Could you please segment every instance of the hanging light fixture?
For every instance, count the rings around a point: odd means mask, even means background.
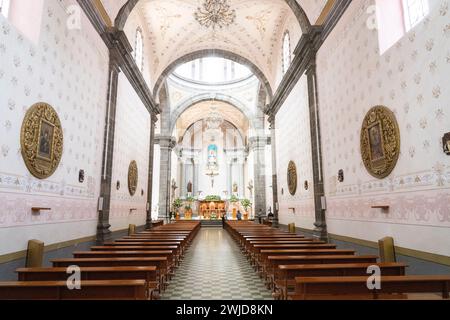
[[[202,7],[197,8],[197,10],[194,14],[196,21],[198,21],[201,26],[208,28],[212,27],[214,29],[217,27],[222,28],[229,25],[233,24],[236,18],[236,11],[230,8],[230,5],[228,4],[228,0],[205,0]]]

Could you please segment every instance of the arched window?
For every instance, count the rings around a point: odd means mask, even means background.
[[[404,16],[406,31],[408,31],[414,27],[423,20],[423,18],[427,16],[429,12],[429,7],[428,0],[403,0],[403,4]]]
[[[6,17],[8,17],[10,4],[10,0],[0,0],[0,13]]]
[[[290,36],[288,31],[286,31],[283,38],[282,55],[282,66],[283,74],[285,74],[289,68],[289,67],[291,63],[291,49]]]
[[[136,31],[135,48],[135,60],[138,67],[141,72],[143,71],[143,36],[142,31],[139,27]]]

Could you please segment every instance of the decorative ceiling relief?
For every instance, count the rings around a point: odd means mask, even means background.
[[[273,61],[278,61],[278,50],[279,40],[283,36],[285,21],[296,21],[295,15],[284,0],[243,0],[239,1],[221,0],[151,0],[147,1],[140,1],[135,10],[139,10],[147,24],[146,28],[151,49],[153,55],[151,69],[156,78],[174,61],[193,52],[209,49],[214,49],[232,52],[254,62],[266,76],[270,82],[275,82],[275,73]],[[301,32],[298,22],[290,32],[297,35],[294,39],[300,38]]]
[[[230,8],[230,5],[228,4],[228,0],[204,0],[202,7],[197,8],[197,10],[194,14],[196,20],[202,27],[211,28],[214,30],[218,27],[221,28],[229,26],[235,22],[236,16],[236,10]]]

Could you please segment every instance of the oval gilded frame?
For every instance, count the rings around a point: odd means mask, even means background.
[[[298,185],[298,181],[297,170],[295,163],[292,161],[290,161],[288,167],[287,174],[288,188],[291,195],[294,196],[296,193]]]
[[[22,157],[29,172],[35,177],[39,179],[46,179],[53,175],[58,167],[62,157],[63,151],[63,132],[58,114],[51,105],[43,102],[39,102],[31,106],[25,115],[22,125],[20,139]]]
[[[363,162],[368,172],[374,177],[378,179],[383,179],[389,176],[394,169],[398,161],[400,153],[400,144],[401,142],[399,126],[394,113],[388,108],[384,106],[376,106],[369,110],[364,119],[361,130],[361,154]]]
[[[133,196],[136,194],[138,181],[138,171],[137,162],[133,160],[131,162],[129,166],[128,173],[128,189],[131,196]]]

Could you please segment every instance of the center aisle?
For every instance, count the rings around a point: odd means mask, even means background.
[[[217,228],[203,228],[198,234],[193,242],[171,282],[167,290],[162,297],[163,300],[272,300],[271,291],[266,288],[262,281],[254,271],[247,260],[231,237],[225,230]]]

